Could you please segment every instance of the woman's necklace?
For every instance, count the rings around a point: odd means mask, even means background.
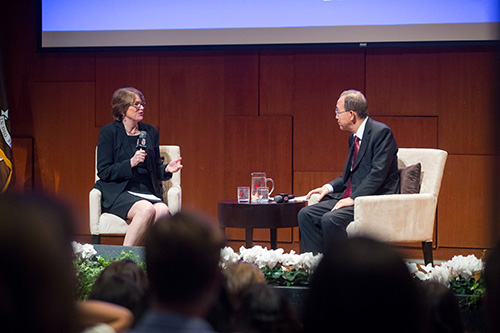
[[[127,135],[131,136],[138,135],[140,131],[139,132],[138,125],[134,126],[132,129],[128,130],[125,122],[124,125]]]
[[[136,128],[132,129],[129,133],[129,131],[126,131],[127,135],[132,136],[138,135],[140,131]]]

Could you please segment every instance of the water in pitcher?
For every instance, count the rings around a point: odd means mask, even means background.
[[[259,197],[258,189],[261,187],[266,187],[267,182],[270,181],[272,185],[269,191],[269,197],[274,189],[274,183],[273,179],[269,178],[266,178],[266,173],[264,172],[254,172],[252,173],[251,174],[252,178],[251,187],[251,202],[254,203],[258,203]]]

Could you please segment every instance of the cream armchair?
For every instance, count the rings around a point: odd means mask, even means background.
[[[400,194],[357,197],[354,204],[354,221],[348,225],[347,232],[349,236],[358,235],[365,235],[386,242],[408,243],[413,242],[422,242],[422,246],[425,264],[433,263],[432,252],[432,244],[437,203],[447,155],[447,151],[436,149],[400,148],[398,152],[398,163],[400,169],[419,163],[421,164],[420,183],[420,192],[413,194]],[[317,202],[317,195],[309,200],[309,205]]]
[[[101,240],[101,235],[117,236],[118,235],[123,236],[126,232],[128,228],[126,221],[115,215],[108,213],[102,213],[101,204],[102,193],[97,189],[93,188],[90,192],[89,197],[90,223],[90,230],[93,244],[100,244]],[[171,179],[163,182],[163,188],[164,192],[163,199],[167,204],[172,214],[180,211],[182,194],[180,183],[180,177],[181,171],[174,173]],[[160,145],[160,157],[163,157],[165,164],[180,157],[180,147],[171,145]],[[95,181],[99,179],[97,175],[97,169],[96,167]],[[97,156],[97,148],[96,153]]]

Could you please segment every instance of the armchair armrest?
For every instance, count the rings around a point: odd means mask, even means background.
[[[431,241],[433,236],[437,199],[432,194],[424,193],[419,194],[401,194],[370,196],[359,197],[355,199],[354,212],[354,221],[348,225],[347,229],[348,235],[368,235],[376,238],[382,241],[415,242],[424,239]]]
[[[89,200],[90,222],[90,231],[92,235],[99,235],[99,219],[101,215],[101,204],[102,194],[100,190],[93,188],[89,194]]]
[[[170,188],[167,193],[167,204],[171,213],[171,214],[175,214],[181,210],[181,206],[182,192],[181,187],[177,185],[175,185]]]
[[[309,199],[308,201],[307,199],[308,205],[312,205],[318,203],[319,201],[319,199],[320,195],[316,193],[314,195],[313,193]]]

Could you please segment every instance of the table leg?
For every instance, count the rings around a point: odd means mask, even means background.
[[[277,229],[275,228],[270,228],[270,235],[271,249],[276,250],[277,248]]]
[[[251,248],[253,245],[253,228],[248,228],[248,226],[245,230],[245,234],[246,248]]]

